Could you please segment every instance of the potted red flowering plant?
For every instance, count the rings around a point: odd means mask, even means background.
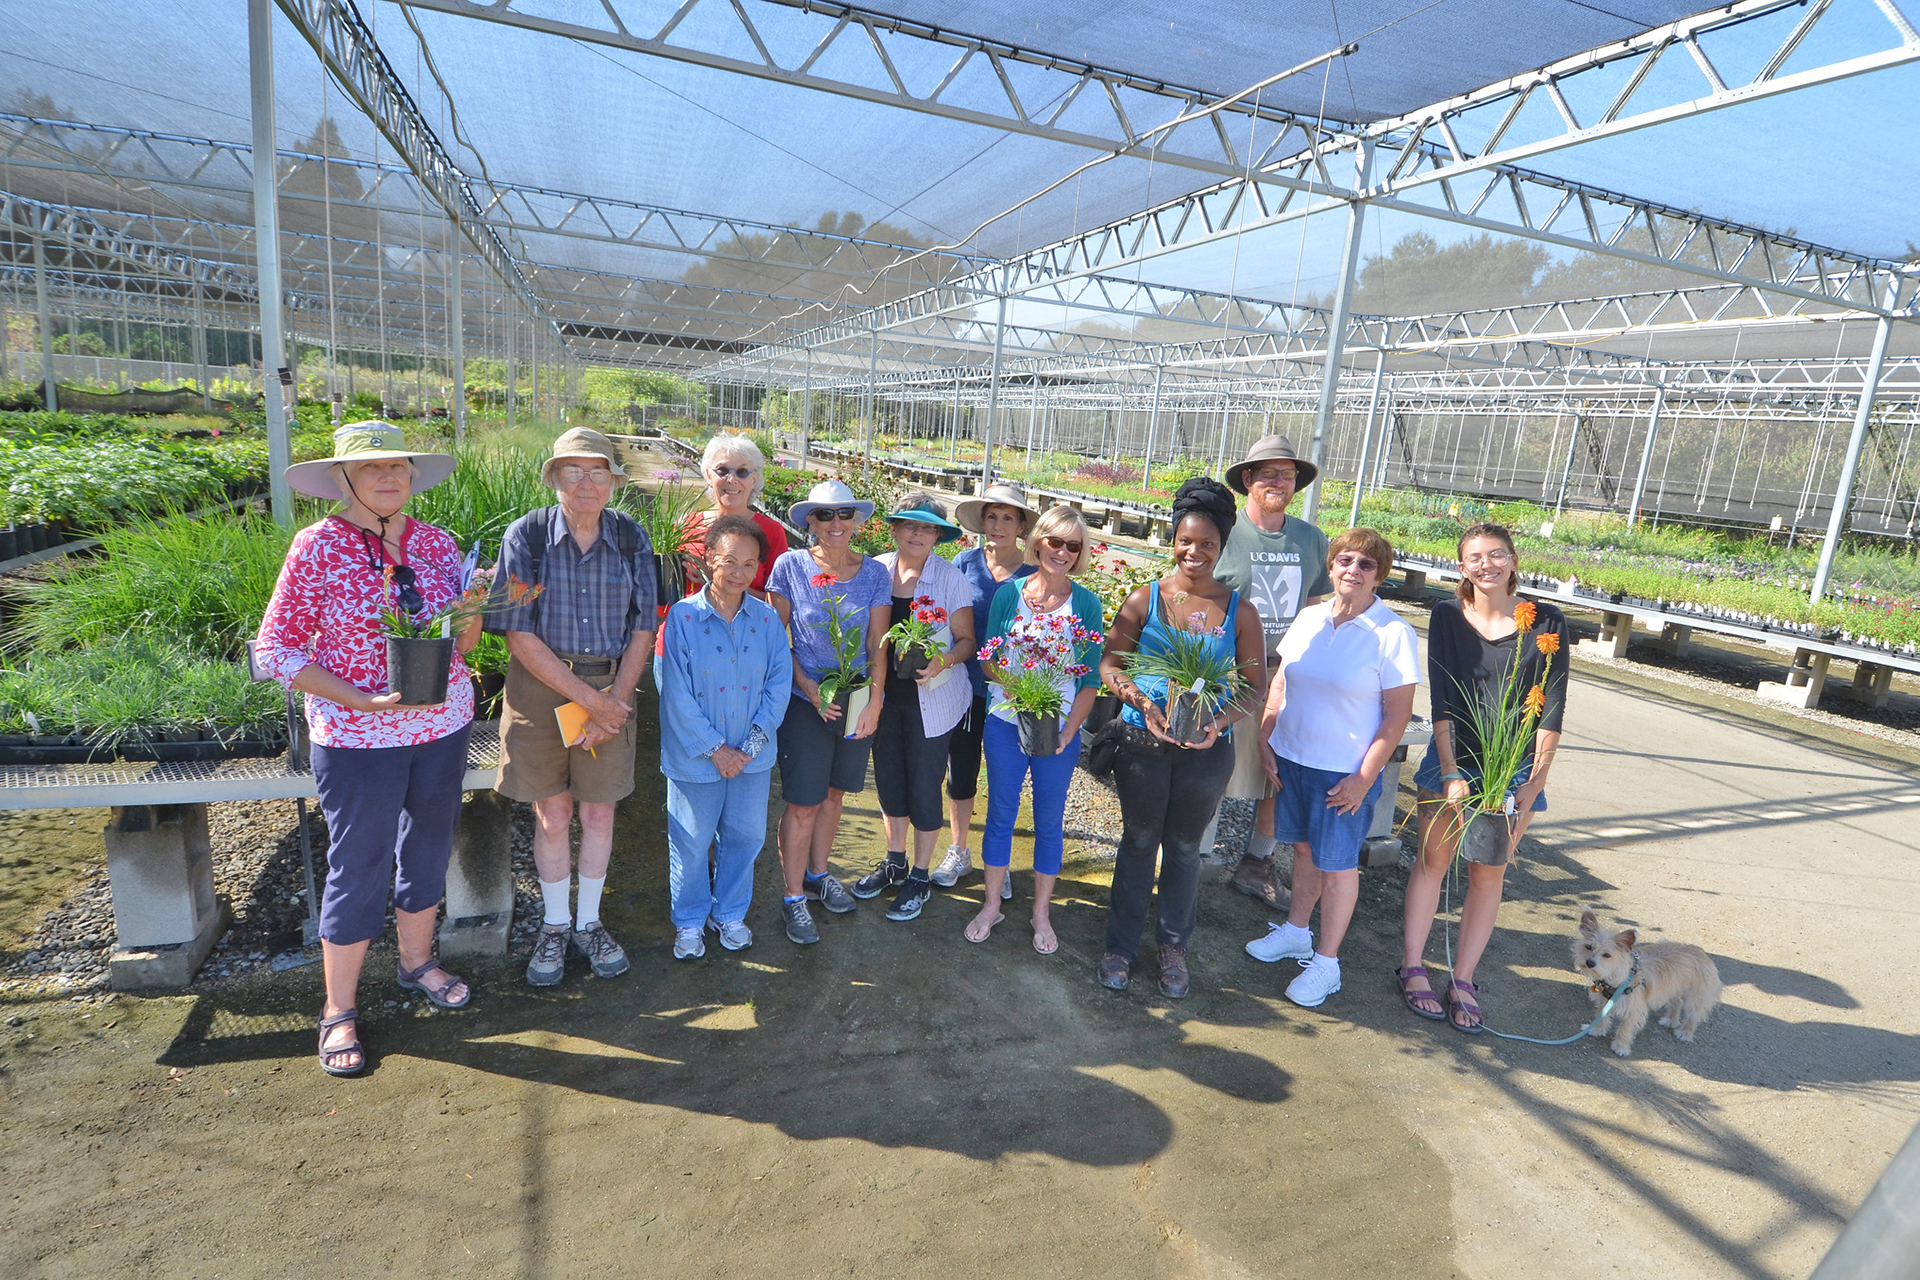
[[[931,596],[921,595],[913,600],[910,615],[893,623],[885,637],[892,647],[894,674],[902,680],[915,680],[929,663],[943,652],[951,634],[947,629],[948,611],[938,607]]]
[[[855,690],[869,683],[867,674],[860,666],[864,645],[864,634],[858,623],[858,610],[847,608],[844,594],[834,594],[830,589],[840,584],[833,574],[823,571],[812,576],[809,583],[821,591],[822,605],[827,615],[829,643],[837,660],[835,666],[820,677],[819,686],[822,703],[832,702],[845,713]]]
[[[1494,862],[1506,853],[1514,815],[1515,780],[1533,747],[1538,721],[1546,709],[1548,668],[1541,681],[1527,686],[1522,677],[1526,644],[1530,641],[1542,656],[1551,659],[1560,649],[1560,635],[1552,630],[1530,635],[1538,615],[1535,604],[1523,599],[1515,605],[1514,617],[1518,634],[1513,662],[1495,703],[1489,705],[1474,696],[1465,697],[1466,716],[1478,745],[1479,779],[1463,802],[1467,815],[1460,827],[1460,850],[1471,861]]]
[[[437,609],[428,608],[418,588],[414,568],[406,565],[387,565],[383,573],[386,601],[379,616],[378,629],[386,641],[389,688],[401,694],[401,706],[435,706],[445,701],[457,631],[486,611],[492,580],[489,570],[472,571],[462,592]],[[507,592],[508,604],[517,605],[537,596],[542,589],[510,578]]]

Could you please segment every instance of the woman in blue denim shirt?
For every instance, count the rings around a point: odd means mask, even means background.
[[[660,696],[661,768],[668,781],[667,800],[671,906],[677,960],[704,955],[704,930],[713,930],[726,950],[740,950],[753,943],[745,918],[750,902],[754,862],[765,842],[774,743],[791,691],[791,659],[786,630],[772,606],[747,594],[769,549],[765,533],[744,516],[721,516],[708,527],[704,550],[706,588],[672,605],[664,628],[671,638],[655,667]]]

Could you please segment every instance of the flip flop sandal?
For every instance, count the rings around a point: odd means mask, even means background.
[[[342,1077],[354,1076],[364,1071],[367,1064],[366,1054],[357,1035],[357,1024],[355,1037],[345,1044],[329,1049],[325,1045],[330,1030],[349,1022],[357,1022],[357,1009],[349,1009],[330,1017],[323,1017],[318,1021],[319,1043],[318,1057],[322,1070],[331,1076]],[[350,1067],[335,1067],[329,1064],[329,1058],[348,1054],[358,1054],[358,1062]]]
[[[464,1008],[473,997],[470,985],[465,996],[457,1002],[446,999],[446,992],[463,983],[464,979],[447,971],[448,976],[445,982],[433,986],[421,980],[422,976],[440,966],[437,958],[411,971],[402,966],[397,966],[397,984],[404,989],[421,993],[437,1008],[451,1010]]]
[[[1034,950],[1040,955],[1049,956],[1057,952],[1059,948],[1058,934],[1050,928],[1048,932],[1050,940],[1047,945],[1043,945],[1042,935],[1036,932],[1032,944]]]
[[[1450,1007],[1448,1020],[1454,1028],[1462,1033],[1476,1035],[1484,1031],[1482,1012],[1474,1001],[1458,993],[1477,994],[1478,987],[1471,983],[1450,979],[1448,985],[1448,995]],[[1456,1011],[1465,1012],[1473,1021],[1469,1024],[1464,1024],[1451,1014]]]
[[[1394,973],[1400,984],[1402,998],[1410,1010],[1419,1017],[1430,1020],[1447,1021],[1446,1004],[1440,993],[1430,989],[1426,991],[1412,991],[1406,985],[1411,978],[1428,978],[1428,970],[1423,966],[1412,966],[1405,968],[1395,968]],[[1438,1007],[1430,1010],[1419,1007],[1418,1001],[1427,1001]]]
[[[990,938],[994,928],[1006,918],[1003,913],[986,926],[985,932],[977,939],[971,936],[970,930],[972,922],[963,930],[963,937],[968,941],[976,945],[982,944]]]

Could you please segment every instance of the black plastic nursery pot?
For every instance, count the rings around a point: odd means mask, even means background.
[[[113,748],[90,745],[83,736],[75,734],[53,735],[0,735],[0,766],[8,766],[104,763],[114,759]]]
[[[389,689],[400,694],[400,706],[431,706],[443,704],[447,694],[449,674],[455,641],[452,636],[415,639],[391,637],[386,638]]]
[[[1175,694],[1170,701],[1167,710],[1168,734],[1174,741],[1185,744],[1197,743],[1204,738],[1204,696],[1187,689]]]
[[[1057,717],[1052,715],[1039,715],[1021,710],[1017,715],[1019,736],[1022,750],[1026,755],[1033,757],[1045,757],[1057,754],[1060,746],[1060,723]]]
[[[893,666],[895,676],[899,679],[907,681],[915,680],[927,666],[929,662],[928,656],[916,648],[910,648],[895,654]]]
[[[1095,698],[1083,727],[1091,735],[1119,716],[1122,708],[1121,700],[1114,694],[1102,693]]]

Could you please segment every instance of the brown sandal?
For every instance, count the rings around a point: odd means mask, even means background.
[[[1444,1002],[1439,992],[1432,990],[1429,978],[1429,989],[1425,991],[1415,991],[1408,988],[1407,983],[1414,978],[1428,978],[1428,970],[1423,966],[1411,966],[1404,968],[1395,968],[1394,973],[1400,984],[1402,998],[1409,1009],[1419,1017],[1430,1020],[1445,1021],[1447,1017]],[[1431,1010],[1420,1007],[1417,1001],[1427,1001],[1433,1005]]]

